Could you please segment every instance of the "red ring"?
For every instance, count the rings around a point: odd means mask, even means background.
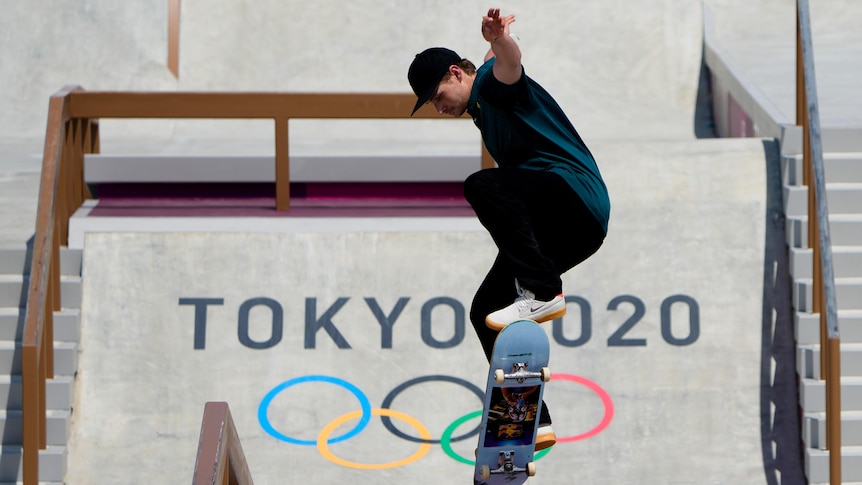
[[[582,434],[559,438],[557,439],[557,443],[564,443],[577,441],[589,438],[596,435],[601,432],[609,425],[613,418],[614,412],[614,407],[612,399],[606,391],[600,386],[594,382],[586,378],[570,374],[562,374],[554,373],[551,377],[552,380],[566,380],[581,384],[587,387],[595,393],[602,401],[605,410],[604,415],[600,423],[590,430]]]

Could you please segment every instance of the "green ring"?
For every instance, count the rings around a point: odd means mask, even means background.
[[[453,421],[444,431],[440,439],[440,444],[442,449],[449,457],[458,462],[475,467],[475,460],[469,460],[457,454],[451,447],[451,437],[457,428],[471,419],[482,416],[483,411],[479,410],[467,414]],[[552,447],[540,451],[534,454],[534,461],[537,461],[551,451]]]

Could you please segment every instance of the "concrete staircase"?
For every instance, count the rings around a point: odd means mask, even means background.
[[[0,409],[0,426],[2,442],[0,453],[0,485],[20,483],[22,464],[22,385],[20,353],[23,330],[27,288],[29,281],[30,255],[26,249],[0,249],[0,402],[6,405]],[[82,252],[63,249],[61,253],[61,293],[62,309],[54,314],[55,377],[46,383],[47,421],[47,449],[40,452],[40,483],[55,484],[63,483],[66,467],[66,446],[70,435],[74,385],[78,363],[79,319],[82,293],[81,280]]]
[[[841,345],[842,457],[842,483],[862,482],[862,129],[850,137],[845,130],[840,136],[832,136],[824,129],[824,158],[829,210],[829,220],[835,275]],[[812,298],[812,251],[807,246],[807,190],[802,184],[802,157],[797,154],[782,154],[785,211],[787,218],[787,239],[790,250],[790,268],[794,283],[794,300],[797,348],[797,366],[800,379],[800,405],[803,413],[802,436],[805,446],[805,470],[810,484],[829,483],[828,451],[826,447],[825,404],[825,382],[820,379],[820,315],[810,313]]]

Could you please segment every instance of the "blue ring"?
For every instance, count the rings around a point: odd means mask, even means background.
[[[273,399],[284,390],[297,384],[308,382],[324,382],[337,385],[349,391],[356,397],[360,404],[362,413],[362,417],[354,428],[343,435],[329,439],[326,444],[332,444],[349,439],[363,431],[370,421],[372,415],[370,402],[363,392],[352,384],[344,380],[329,376],[317,375],[309,375],[285,381],[274,388],[263,398],[258,409],[258,419],[261,426],[267,433],[277,439],[293,444],[305,446],[316,446],[316,440],[302,440],[290,437],[276,430],[269,421],[267,414],[268,409]]]

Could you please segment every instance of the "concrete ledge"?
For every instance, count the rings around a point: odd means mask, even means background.
[[[833,152],[824,154],[824,170],[827,183],[862,183],[862,153]],[[784,171],[783,183],[801,187],[803,178],[802,173],[802,154],[794,154],[782,157],[782,166]],[[862,132],[857,136],[862,140]]]
[[[201,183],[226,182],[271,183],[275,181],[275,156],[110,155],[86,155],[85,160],[85,181],[90,184],[107,183],[159,183],[182,182]],[[292,156],[290,160],[290,178],[292,182],[418,182],[462,181],[469,175],[482,167],[479,154],[471,156]]]
[[[833,246],[862,246],[862,214],[830,214],[829,220],[831,241]],[[787,242],[797,248],[807,248],[807,216],[796,216],[788,215],[787,224]]]
[[[704,60],[712,75],[713,105],[716,126],[720,136],[727,137],[729,124],[728,97],[732,97],[754,123],[753,131],[755,136],[783,139],[785,127],[794,125],[762,92],[758,87],[747,80],[739,68],[733,64],[728,53],[719,45],[715,32],[713,15],[709,8],[704,7]]]
[[[838,307],[842,310],[862,311],[862,278],[835,278],[836,295]],[[799,311],[810,311],[813,291],[813,284],[811,279],[797,278],[794,283],[794,307]]]
[[[800,345],[797,350],[797,368],[800,375],[806,378],[818,379],[821,378],[821,356],[819,344],[806,346]],[[841,369],[841,375],[845,377],[862,377],[862,344],[856,343],[840,343],[841,359],[840,363]]]
[[[400,217],[377,218],[370,217],[284,218],[254,217],[214,217],[202,218],[180,217],[86,217],[95,205],[97,201],[89,200],[70,219],[68,244],[70,248],[83,249],[85,235],[90,232],[168,232],[185,233],[190,232],[245,233],[253,232],[266,233],[299,232],[332,233],[357,232],[436,232],[440,231],[459,232],[484,232],[485,230],[475,217]]]
[[[56,410],[61,409],[70,409],[72,405],[72,396],[74,384],[74,378],[68,375],[66,376],[56,376],[55,378],[46,380],[46,408]],[[6,405],[6,410],[20,410],[22,403],[22,379],[20,375],[4,375],[0,377],[0,398]]]
[[[821,134],[824,156],[831,156],[837,153],[855,153],[862,152],[862,128],[856,127],[821,126]],[[781,141],[781,152],[786,155],[800,155],[802,152],[802,128],[799,126],[783,126]]]
[[[54,347],[54,368],[55,378],[58,376],[71,376],[75,375],[78,369],[78,344],[73,342],[55,342]],[[0,341],[0,372],[6,374],[21,375],[21,368],[20,349],[19,345],[14,342],[8,341]]]
[[[13,275],[4,275],[0,274],[0,307],[22,308],[26,306],[27,292],[30,280],[29,275],[25,276]],[[79,308],[81,299],[81,281],[80,276],[63,275],[60,282],[61,288],[61,300],[63,308]]]
[[[49,446],[39,452],[39,485],[62,485],[66,469],[67,450],[66,446]],[[0,463],[0,484],[5,485],[20,484],[22,479],[22,456],[21,447],[10,447],[2,448],[2,463]]]
[[[56,410],[49,409],[46,413],[46,441],[49,446],[64,446],[67,441],[70,434],[70,411]],[[4,430],[3,441],[3,446],[15,445],[21,443],[23,414],[22,410],[0,410],[0,424],[2,424]]]
[[[858,216],[858,211],[862,204],[862,183],[829,183],[827,187],[827,195],[830,219],[837,215],[843,215]],[[807,216],[808,208],[808,189],[804,186],[785,186],[783,193],[785,205],[785,212],[788,217],[796,217]]]
[[[795,315],[796,339],[799,345],[820,345],[820,325],[819,314],[796,312]],[[862,343],[862,312],[858,311],[839,311],[838,315],[841,335],[841,341],[845,343]]]
[[[816,449],[825,449],[826,445],[826,417],[825,413],[811,413],[804,416],[803,435],[803,439],[808,447]],[[856,411],[841,412],[841,434],[843,446],[862,446],[862,412]]]
[[[819,450],[808,448],[806,451],[805,463],[806,473],[810,483],[829,483],[829,451]],[[842,483],[853,483],[862,481],[862,447],[848,447],[846,446],[841,448],[842,460],[842,474],[841,472]]]
[[[807,379],[803,378],[800,382],[800,402],[806,413],[810,413],[825,412],[825,381],[817,379]],[[843,377],[841,380],[841,399],[842,411],[862,411],[862,379],[857,377]]]

